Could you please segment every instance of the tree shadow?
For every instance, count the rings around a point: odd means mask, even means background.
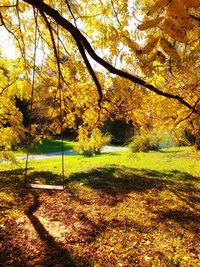
[[[177,170],[172,170],[170,173],[177,178],[178,178],[185,181],[195,181],[200,182],[200,178],[199,177],[195,177],[190,174],[186,172],[181,172]]]
[[[121,168],[113,166],[106,167],[108,168],[103,168],[93,169],[88,172],[83,172],[75,173],[69,176],[66,180],[66,185],[73,183],[78,183],[90,188],[95,189],[99,194],[101,198],[102,204],[104,200],[107,204],[111,206],[117,205],[117,203],[121,201],[126,197],[128,193],[135,192],[139,192],[143,193],[151,189],[155,188],[161,191],[165,185],[165,184],[159,176],[158,177],[150,178],[146,176],[142,173],[138,174],[135,169],[129,168]]]
[[[34,214],[39,208],[41,204],[39,197],[39,196],[35,190],[33,193],[32,191],[33,199],[33,203],[25,212],[25,214],[29,219],[35,230],[38,234],[40,239],[43,243],[45,253],[42,258],[37,264],[44,266],[49,266],[70,267],[77,266],[76,262],[82,262],[84,261],[73,255],[73,257],[72,257],[70,252],[63,248],[63,245],[56,242],[52,235],[48,232],[40,221]]]
[[[173,183],[173,180],[178,179],[185,181],[195,181],[200,182],[200,178],[198,177],[193,176],[190,174],[186,172],[181,172],[178,170],[173,170],[162,172],[157,171],[153,170],[141,169],[144,174],[150,177],[159,177],[163,179],[168,179],[168,182],[171,177],[173,179],[171,180]]]
[[[62,175],[59,175],[49,171],[32,171],[33,168],[28,168],[28,173],[26,177],[27,183],[35,183],[55,185],[62,185],[63,181],[62,180]],[[25,170],[21,168],[22,169],[18,168],[17,169],[11,170],[0,171],[0,185],[2,189],[5,186],[11,186],[24,188],[25,186]]]
[[[129,231],[129,230],[133,231],[133,229],[138,232],[144,234],[148,233],[150,231],[150,227],[149,227],[141,222],[135,221],[137,220],[127,218],[122,216],[122,218],[113,218],[109,220],[105,220],[103,217],[98,218],[98,222],[94,222],[91,218],[87,217],[89,216],[82,211],[78,213],[78,220],[79,220],[84,224],[89,226],[89,229],[81,234],[83,239],[85,235],[85,241],[87,244],[95,241],[100,236],[105,232],[110,229],[114,229],[123,230]]]
[[[23,181],[24,169],[20,168],[16,168],[18,169],[10,170],[0,171],[0,185],[2,189],[2,186],[6,186],[10,185],[17,186],[17,187],[22,185]]]
[[[21,249],[19,245],[15,240],[15,238],[17,234],[17,228],[16,223],[14,219],[8,219],[10,220],[6,220],[6,222],[3,227],[1,225],[0,228],[0,266],[4,267],[5,266],[27,267],[28,265]]]
[[[128,168],[108,167],[106,168],[101,168],[93,169],[88,172],[81,172],[70,175],[67,179],[68,183],[73,181],[80,182],[87,186],[95,189],[99,189],[106,192],[108,194],[115,195],[124,193],[128,193],[132,191],[144,191],[150,189],[154,187],[162,189],[164,183],[159,179],[155,178],[150,180],[148,177],[134,173],[134,169]]]
[[[199,214],[200,210],[199,207],[200,201],[198,183],[200,182],[200,178],[193,176],[188,173],[176,170],[163,172],[153,170],[143,169],[140,170],[132,168],[123,167],[119,168],[115,164],[106,168],[100,168],[91,170],[88,172],[81,172],[70,175],[68,179],[68,183],[72,188],[74,183],[80,184],[90,188],[94,189],[99,196],[100,200],[100,204],[112,206],[116,206],[120,202],[122,202],[124,198],[128,197],[128,194],[134,192],[144,194],[144,198],[149,199],[150,203],[154,206],[153,213],[157,214],[157,218],[156,221],[168,220],[176,222],[183,228],[193,233],[197,234],[199,230],[200,219]],[[157,207],[152,193],[148,194],[151,191],[156,193],[159,197],[157,201],[161,201],[164,210],[161,210]],[[163,196],[167,196],[170,191],[175,197],[176,195],[177,199],[172,198],[160,199],[159,193],[165,192]],[[176,208],[172,208],[168,211],[166,211],[166,206],[169,202],[172,207],[174,203]]]
[[[55,185],[62,185],[63,181],[62,180],[62,175],[60,175],[53,173],[49,171],[36,171],[28,173],[27,178],[27,183],[35,183]]]
[[[158,153],[169,154],[175,154],[183,152],[179,149],[169,150],[163,150],[163,148],[162,148],[157,151]]]
[[[98,196],[95,200],[97,205],[115,206],[126,198],[128,194],[133,192],[145,195],[146,193],[150,199],[152,196],[149,192],[153,191],[160,192],[165,191],[173,193],[177,198],[179,202],[179,206],[184,205],[185,209],[183,214],[177,207],[168,211],[156,209],[155,213],[161,218],[175,221],[180,224],[183,228],[196,233],[197,226],[199,219],[197,212],[199,211],[198,206],[200,202],[199,195],[200,191],[196,185],[200,180],[200,178],[193,176],[188,173],[175,170],[162,172],[148,169],[141,169],[129,168],[113,164],[103,168],[93,169],[87,172],[80,172],[72,174],[65,180],[65,189],[63,192],[69,196],[70,201],[75,200],[81,205],[92,205],[92,201],[84,194],[79,194],[80,187],[76,187],[81,184],[86,187],[93,189]],[[71,254],[66,256],[61,244],[58,244],[50,234],[46,230],[34,213],[39,207],[41,203],[36,190],[34,191],[18,187],[23,185],[20,177],[24,174],[20,168],[13,171],[0,172],[0,175],[9,176],[7,179],[0,179],[0,186],[6,181],[10,186],[14,180],[19,185],[14,191],[19,199],[23,199],[27,194],[33,194],[34,203],[28,209],[26,213],[38,234],[43,241],[48,252],[58,258],[56,255],[66,260],[71,260]],[[93,221],[88,214],[81,212],[76,212],[78,221],[82,222],[85,226],[89,226],[89,230],[80,232],[82,236],[84,235],[87,242],[92,242],[98,235],[109,227],[114,227],[115,224],[123,224],[124,220],[118,222],[114,221],[110,222],[104,221],[102,217],[97,221]],[[60,176],[51,172],[31,172],[28,177],[30,181],[41,176],[45,183],[58,183]],[[56,199],[56,191],[47,191],[46,189],[43,193],[52,195]],[[48,262],[50,256],[46,255],[44,261]],[[68,209],[63,209],[67,216]],[[64,218],[59,217],[60,220],[66,222]],[[137,226],[137,231],[143,227]],[[171,201],[176,202],[176,198]],[[55,252],[52,251],[55,246]]]
[[[159,215],[159,219],[164,220],[174,221],[179,224],[183,229],[188,230],[194,233],[195,234],[199,234],[200,228],[200,216],[189,210],[183,209],[185,210],[176,209],[174,210],[170,209],[167,211],[162,211],[162,210],[154,212],[158,215]]]
[[[62,141],[60,140],[43,140],[43,142],[42,143],[38,142],[32,143],[32,144],[29,148],[29,153],[32,154],[42,154],[47,153],[58,152],[62,150]],[[64,151],[66,150],[70,150],[74,148],[74,146],[72,143],[64,142],[63,143],[63,147]],[[22,152],[27,153],[27,148],[26,146],[22,146],[21,149]]]
[[[200,191],[196,185],[200,180],[200,178],[192,176],[188,173],[176,170],[163,172],[145,169],[138,170],[138,169],[123,167],[120,168],[114,165],[105,168],[101,168],[93,169],[88,172],[83,172],[75,173],[69,176],[66,180],[66,185],[75,182],[81,183],[85,186],[96,190],[114,198],[110,204],[115,205],[125,197],[128,193],[135,192],[139,192],[144,193],[152,189],[155,189],[159,191],[169,190],[174,194],[182,201],[193,209],[198,211],[197,205],[200,203],[199,195]]]

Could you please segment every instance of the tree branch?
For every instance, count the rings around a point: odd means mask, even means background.
[[[19,78],[16,79],[12,82],[3,88],[2,89],[0,93],[0,97],[2,95],[5,90],[15,83],[18,79]]]
[[[5,22],[1,13],[0,11],[0,19],[2,26],[4,26],[7,31],[12,35],[17,42],[23,58],[25,62],[26,62],[26,61],[25,57],[24,52],[21,45],[19,40],[15,34],[15,33],[10,30],[7,26]]]
[[[195,16],[191,14],[190,13],[190,17],[193,19],[198,21],[199,22],[200,22],[200,18]]]
[[[176,95],[162,91],[152,85],[141,79],[131,74],[118,69],[114,67],[96,54],[94,50],[88,41],[77,28],[70,23],[70,22],[60,15],[58,11],[48,5],[41,0],[38,1],[34,0],[25,0],[23,1],[37,8],[41,11],[45,13],[55,20],[57,23],[69,32],[70,32],[76,42],[81,43],[88,53],[94,60],[105,68],[110,72],[117,75],[129,80],[148,89],[161,96],[167,97],[168,98],[177,100],[180,103],[187,107],[188,109],[193,110],[194,113],[198,113],[198,112],[193,106],[178,95]]]
[[[58,52],[56,46],[53,34],[52,28],[49,21],[48,20],[46,16],[42,10],[40,10],[40,13],[44,20],[49,31],[49,32],[51,39],[53,47],[55,58],[56,58],[57,66],[59,74],[61,73],[59,58]]]
[[[111,1],[111,5],[114,13],[116,17],[118,23],[121,27],[120,19],[119,21],[118,15],[115,8],[113,1],[114,0],[109,0]]]
[[[77,29],[76,19],[73,13],[70,5],[68,1],[69,0],[65,0],[66,4],[71,15],[74,21],[74,25],[76,26]]]
[[[176,126],[182,122],[189,119],[193,114],[195,112],[192,110],[187,116],[180,120],[176,123]],[[197,105],[200,101],[200,98],[199,97],[195,103],[194,107],[195,109]]]
[[[97,88],[99,96],[99,99],[98,104],[101,109],[101,103],[103,98],[102,89],[97,77],[87,57],[85,53],[84,47],[83,47],[82,43],[77,40],[76,42],[81,55],[89,72],[93,79]]]

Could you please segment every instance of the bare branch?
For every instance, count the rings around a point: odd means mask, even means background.
[[[18,4],[18,0],[16,0],[16,4],[10,5],[6,5],[0,6],[0,8],[16,8]]]
[[[1,96],[5,90],[15,83],[18,79],[19,78],[16,79],[12,82],[6,86],[1,90],[0,95]]]
[[[187,116],[180,120],[176,123],[176,126],[182,122],[189,119],[194,113],[194,111],[191,111]],[[200,101],[200,98],[198,98],[194,105],[194,108],[196,108],[196,107]]]
[[[58,40],[61,44],[67,55],[70,56],[70,54],[67,50],[63,42],[59,36],[58,35]],[[52,27],[51,27],[53,32],[56,33],[56,30]]]
[[[40,10],[40,13],[44,20],[49,31],[53,47],[55,58],[56,58],[57,66],[59,74],[61,73],[59,58],[58,52],[56,47],[55,40],[53,34],[52,28],[49,21],[48,20],[44,12]]]
[[[111,5],[114,13],[116,17],[118,23],[121,27],[121,24],[119,20],[118,15],[115,8],[113,1],[114,0],[109,0],[111,1]]]
[[[66,3],[69,11],[74,21],[74,24],[77,28],[76,19],[73,13],[70,5],[68,1],[69,0],[65,0]]]
[[[190,17],[193,19],[198,21],[199,22],[200,22],[200,18],[195,16],[191,14],[190,13]]]
[[[102,89],[97,77],[87,57],[85,53],[84,47],[83,47],[82,43],[78,40],[76,40],[77,45],[79,49],[81,55],[85,63],[88,70],[94,81],[98,91],[99,97],[99,99],[98,104],[101,109],[101,103],[103,98]]]
[[[104,14],[102,13],[97,13],[99,14],[91,15],[82,15],[76,18],[79,19],[86,19],[94,17],[101,16]]]
[[[8,77],[8,73],[9,73],[7,69],[2,66],[0,66],[0,68],[3,72],[4,76],[7,76],[5,77],[10,78]]]
[[[21,53],[24,60],[25,61],[26,61],[23,49],[22,48],[18,38],[17,37],[7,26],[5,22],[1,13],[0,11],[0,19],[1,23],[4,27],[14,38],[17,42]]]
[[[20,38],[22,42],[23,45],[22,50],[25,58],[25,45],[22,31],[21,26],[21,21],[19,11],[18,4],[18,0],[17,1],[16,8],[18,21],[18,25],[20,33]]]

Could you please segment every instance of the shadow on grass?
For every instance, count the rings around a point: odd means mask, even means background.
[[[0,171],[0,184],[1,188],[5,186],[12,186],[24,188],[25,186],[25,170],[23,169],[17,168],[13,170],[10,170]],[[62,183],[62,175],[60,175],[47,171],[32,171],[32,167],[28,169],[27,179],[27,183],[41,183],[55,185],[61,185]]]
[[[151,192],[148,196],[149,191],[153,189],[154,193],[156,189],[158,194],[166,190],[165,196],[169,194],[166,192],[171,192],[177,199],[171,199],[167,198],[166,201],[160,196],[156,200],[163,204],[163,210],[158,208],[155,213],[158,215],[158,220],[162,219],[176,222],[184,229],[186,229],[191,232],[197,234],[199,230],[200,221],[199,212],[200,197],[199,196],[200,191],[197,184],[200,182],[200,178],[192,176],[188,173],[175,170],[166,172],[162,172],[151,170],[140,170],[132,168],[120,168],[113,165],[106,168],[100,168],[92,170],[88,172],[83,172],[72,174],[68,179],[68,183],[77,183],[96,190],[101,198],[101,203],[105,205],[115,206],[125,198],[128,194],[133,192],[140,193],[144,193],[144,199],[148,194],[147,198],[152,199]],[[175,204],[176,209],[165,210],[169,202],[171,207]],[[180,209],[177,209],[179,205]]]
[[[96,158],[104,156],[119,156],[120,154],[120,152],[100,152],[102,153],[94,154],[78,154],[86,158],[94,158],[95,157]],[[121,153],[123,153],[122,151]]]
[[[43,184],[58,185],[62,185],[62,175],[60,175],[47,171],[36,171],[28,173],[27,178],[27,183],[36,183]]]
[[[123,167],[119,167],[114,164],[108,166],[105,168],[101,168],[93,169],[87,172],[78,172],[70,175],[64,182],[67,187],[71,183],[77,183],[104,193],[113,197],[118,197],[116,203],[122,200],[128,193],[135,192],[145,192],[149,190],[154,189],[161,191],[166,189],[174,193],[177,197],[188,205],[194,208],[193,204],[199,204],[200,200],[199,195],[200,191],[196,185],[196,183],[200,182],[200,178],[192,176],[188,173],[175,170],[163,172],[145,169],[138,169]],[[33,171],[32,173],[30,168],[27,178],[28,183],[39,183],[57,185],[62,185],[62,176],[48,171]],[[16,169],[14,170],[0,171],[0,184],[1,188],[4,186],[12,186],[23,187],[24,183],[24,169]]]
[[[166,172],[162,172],[151,170],[142,169],[140,170],[132,168],[125,168],[127,167],[120,168],[114,165],[103,168],[93,169],[88,172],[81,172],[70,175],[66,181],[66,183],[80,183],[85,186],[99,191],[111,196],[115,198],[112,205],[117,204],[117,202],[122,201],[125,196],[129,193],[134,192],[139,192],[143,193],[152,189],[155,189],[159,191],[169,190],[178,197],[178,199],[182,201],[188,205],[192,208],[197,210],[194,204],[199,204],[200,200],[199,196],[200,191],[195,183],[200,182],[200,178],[192,176],[188,173],[175,170]]]
[[[200,202],[199,192],[200,193],[197,183],[200,182],[200,178],[192,176],[188,173],[176,170],[161,172],[153,170],[143,169],[140,170],[132,168],[123,167],[119,167],[113,164],[108,166],[105,168],[101,168],[93,169],[87,172],[78,172],[70,175],[64,182],[68,189],[68,184],[72,189],[71,184],[75,183],[97,190],[101,194],[109,195],[112,198],[111,205],[115,205],[130,193],[133,192],[139,192],[144,193],[152,189],[159,191],[169,190],[180,200],[192,208],[198,210],[197,206]],[[27,178],[28,183],[37,183],[57,185],[62,185],[62,179],[61,175],[55,174],[49,171],[37,171],[31,172],[30,169]],[[24,174],[22,169],[14,169],[16,170],[0,171],[0,184],[1,188],[9,185],[23,188],[24,182]]]
[[[11,170],[0,171],[0,185],[1,189],[2,187],[11,185],[19,187],[19,186],[23,186],[24,180],[23,178],[24,174],[24,169],[19,168],[15,168],[17,169]]]
[[[176,209],[174,210],[170,209],[166,211],[159,211],[155,212],[158,216],[159,214],[159,219],[164,220],[174,221],[179,224],[182,228],[190,231],[196,234],[199,234],[200,228],[200,216],[189,210],[183,209],[184,210]]]
[[[16,243],[15,238],[17,234],[17,225],[15,221],[16,220],[9,218],[11,219],[7,220],[6,225],[3,226],[5,227],[0,227],[0,238],[1,242],[0,253],[0,266],[4,267],[5,266],[27,267],[28,267],[28,264],[23,254],[23,252],[19,244]]]
[[[23,188],[23,170],[19,169],[8,171],[0,171],[0,182],[1,190],[5,184],[15,195],[15,200],[18,205],[26,204],[26,209],[25,213],[33,226],[44,246],[44,254],[38,259],[41,266],[82,266],[76,265],[78,261],[85,261],[85,266],[90,266],[88,262],[84,259],[80,259],[62,247],[64,245],[56,241],[49,231],[47,231],[44,226],[34,213],[38,210],[43,201],[48,204],[49,198],[45,199],[44,196],[51,196],[55,202],[55,204],[50,211],[55,216],[56,220],[62,221],[67,226],[74,226],[69,235],[66,235],[66,244],[75,245],[82,242],[87,245],[90,242],[95,242],[98,236],[107,229],[115,228],[125,230],[129,228],[134,230],[139,233],[147,233],[152,230],[150,226],[144,225],[139,221],[135,221],[122,216],[124,218],[117,217],[110,220],[105,220],[104,213],[97,218],[93,219],[91,215],[83,209],[81,210],[82,205],[95,210],[95,205],[101,205],[114,206],[128,197],[128,194],[133,192],[143,195],[145,201],[146,194],[150,201],[154,198],[155,202],[151,204],[155,209],[148,211],[157,214],[156,223],[151,224],[156,228],[157,222],[168,221],[178,223],[182,229],[186,229],[194,234],[198,233],[198,225],[200,222],[197,206],[200,202],[199,191],[197,184],[200,179],[187,173],[175,170],[166,172],[162,172],[145,169],[137,169],[117,166],[113,164],[103,168],[93,169],[87,172],[74,173],[64,180],[66,187],[63,194],[55,191],[34,191]],[[29,174],[28,178],[30,182],[36,179],[42,179],[46,183],[57,183],[60,177],[59,175],[44,171],[42,172],[33,172]],[[162,195],[158,194],[164,191],[172,193],[178,198],[170,199],[169,206],[163,206]],[[92,200],[90,202],[90,197],[84,197],[87,192],[83,190],[79,195],[79,185],[87,187],[94,190],[95,194],[91,196]],[[18,252],[21,259],[21,266],[26,266],[27,258],[19,248]],[[48,217],[49,204],[45,209],[44,215]],[[70,204],[76,202],[78,209],[74,209]],[[156,201],[160,201],[162,207],[156,207]],[[96,194],[100,196],[102,203],[98,202]],[[157,193],[157,196],[151,194],[151,190]],[[33,200],[30,204],[30,194]],[[58,208],[62,203],[62,209]]]
[[[167,179],[172,178],[172,182],[175,179],[179,179],[185,181],[195,181],[200,182],[200,178],[198,177],[193,176],[190,174],[186,172],[181,172],[177,170],[174,170],[165,172],[161,172],[153,170],[148,170],[142,169],[143,174],[144,174],[150,177],[159,177],[166,180]]]
[[[81,182],[86,186],[94,189],[98,189],[108,194],[112,195],[125,194],[130,192],[135,191],[143,192],[152,188],[157,188],[162,189],[163,185],[164,185],[162,180],[156,178],[152,179],[149,179],[141,174],[141,175],[134,173],[133,169],[128,169],[130,168],[123,169],[115,167],[108,167],[106,168],[102,168],[94,169],[88,172],[82,172],[73,174],[68,177],[68,182]]]
[[[42,264],[42,266],[53,266],[57,266],[57,264],[62,267],[67,267],[71,267],[76,266],[74,262],[74,261],[70,255],[70,252],[63,248],[63,245],[62,245],[55,241],[55,240],[52,235],[48,232],[40,221],[34,214],[39,208],[41,204],[39,197],[35,190],[33,193],[32,191],[33,199],[33,203],[25,212],[26,216],[28,217],[30,221],[40,238],[40,239],[43,243],[44,247],[44,251],[45,253],[38,264]]]
[[[163,150],[162,148],[157,151],[157,152],[165,154],[175,154],[183,152],[183,151],[179,149],[169,150]]]

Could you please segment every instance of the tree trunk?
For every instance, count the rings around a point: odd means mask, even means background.
[[[199,131],[196,136],[195,145],[196,149],[199,150],[200,150],[200,131]]]

